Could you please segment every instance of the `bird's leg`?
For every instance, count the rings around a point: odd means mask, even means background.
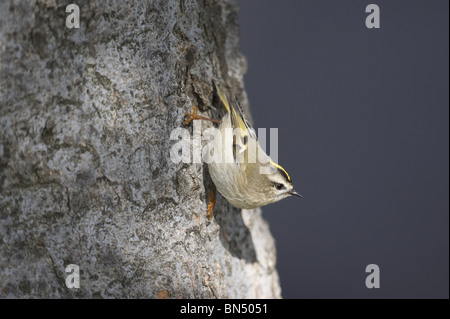
[[[213,218],[213,211],[216,201],[216,187],[214,186],[212,186],[212,188],[209,192],[209,199],[207,215],[209,221],[210,220]]]
[[[187,117],[185,120],[185,124],[187,125],[194,120],[198,119],[199,120],[205,120],[220,124],[222,122],[220,121],[203,117],[197,114],[197,108],[194,104],[193,106],[193,113],[190,113],[186,112],[185,115]],[[213,211],[216,201],[216,187],[212,186],[211,190],[209,192],[209,199],[207,215],[207,216],[210,221],[213,217]]]
[[[201,120],[205,120],[220,124],[222,122],[220,121],[203,117],[197,114],[197,107],[193,105],[193,113],[190,113],[186,112],[185,115],[187,117],[185,120],[185,124],[187,125],[192,121],[196,119]]]

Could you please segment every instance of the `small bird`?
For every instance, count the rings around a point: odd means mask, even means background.
[[[246,119],[245,115],[236,98],[234,105],[229,104],[227,97],[216,83],[216,91],[226,111],[221,121],[211,119],[198,115],[195,105],[193,113],[186,112],[186,125],[195,119],[211,121],[219,124],[220,137],[213,139],[213,146],[214,152],[221,160],[208,161],[209,173],[216,188],[232,205],[238,208],[250,209],[276,202],[290,196],[303,197],[295,191],[292,184],[292,180],[286,170],[276,163],[272,161],[259,144],[254,130]],[[216,194],[214,188],[209,194],[209,200],[207,217],[212,220]]]

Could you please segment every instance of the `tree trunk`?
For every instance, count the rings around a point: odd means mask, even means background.
[[[274,241],[259,210],[243,211],[234,208],[218,195],[214,218],[210,222],[206,217],[210,179],[205,164],[174,164],[169,157],[170,149],[175,143],[169,135],[177,127],[193,128],[183,124],[184,113],[196,105],[208,116],[215,117],[217,112],[212,109],[214,80],[226,83],[247,108],[243,79],[246,63],[238,48],[237,3],[233,0],[110,1],[77,1],[80,11],[80,28],[66,28],[66,6],[50,0],[31,1],[1,1],[0,6],[0,59],[1,77],[0,110],[0,297],[82,298],[280,298],[280,291],[276,269]],[[69,264],[78,265],[80,270],[80,288],[68,288],[66,268]],[[205,129],[211,123],[201,123]]]

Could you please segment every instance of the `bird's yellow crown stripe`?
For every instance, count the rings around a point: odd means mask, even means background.
[[[273,165],[278,169],[282,171],[286,176],[288,181],[290,182],[292,181],[289,175],[285,169],[276,163],[272,161],[270,161],[272,165]]]

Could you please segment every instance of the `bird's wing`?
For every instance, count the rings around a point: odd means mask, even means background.
[[[256,135],[254,129],[252,128],[247,120],[243,111],[236,99],[236,106],[230,104],[226,94],[225,95],[216,83],[216,89],[219,97],[225,108],[228,114],[230,112],[231,123],[233,130],[233,155],[235,162],[241,165],[245,165],[248,161],[248,154],[249,144],[256,140]]]

